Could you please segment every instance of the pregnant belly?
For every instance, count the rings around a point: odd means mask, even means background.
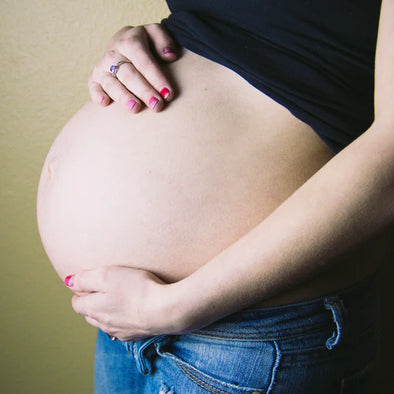
[[[188,52],[166,71],[176,76],[175,81],[178,86],[178,98],[161,113],[155,114],[146,109],[135,116],[116,103],[104,108],[88,103],[69,121],[52,146],[45,162],[41,177],[37,203],[39,228],[43,243],[51,262],[62,278],[79,270],[105,265],[123,265],[148,269],[168,281],[175,281],[193,272],[260,222],[331,157],[330,151],[308,127],[297,120],[286,110],[256,90],[231,71]]]

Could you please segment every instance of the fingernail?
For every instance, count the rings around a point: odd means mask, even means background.
[[[153,109],[155,108],[159,101],[156,97],[151,97],[149,100],[149,106]]]
[[[133,99],[129,99],[126,104],[127,108],[131,111],[132,111],[136,104],[136,103]]]
[[[164,88],[160,91],[160,95],[165,99],[167,99],[169,97],[170,93],[169,89],[165,87],[166,88]]]
[[[64,281],[66,285],[66,286],[71,287],[73,286],[73,275],[70,275],[66,277]]]
[[[175,54],[175,52],[173,48],[169,47],[165,47],[163,50],[163,53],[166,54]]]

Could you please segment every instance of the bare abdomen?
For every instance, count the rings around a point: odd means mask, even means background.
[[[161,113],[156,114],[146,110],[135,116],[116,103],[104,108],[88,103],[69,122],[56,140],[49,153],[42,172],[38,196],[38,221],[43,244],[53,265],[61,277],[83,269],[106,265],[124,265],[149,269],[168,281],[175,281],[191,273],[254,227],[326,162],[333,155],[310,128],[296,119],[286,110],[256,90],[235,74],[228,70],[189,52],[169,69],[178,85],[178,98]]]

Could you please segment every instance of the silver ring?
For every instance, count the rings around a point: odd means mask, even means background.
[[[110,66],[109,71],[115,78],[117,75],[117,73],[121,65],[127,63],[131,64],[131,62],[123,60],[121,60],[115,64]]]
[[[108,338],[112,341],[117,341],[117,338],[115,336],[111,336],[111,335],[107,333]]]

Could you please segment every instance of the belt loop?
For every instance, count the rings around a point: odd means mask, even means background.
[[[138,341],[133,343],[133,354],[136,364],[136,366],[139,372],[143,375],[147,375],[149,374],[151,369],[149,363],[146,359],[144,355],[144,350],[149,346],[151,342],[150,340],[146,341],[142,340],[144,341]]]
[[[126,348],[128,354],[130,354],[131,350],[131,341],[125,341],[124,344]]]
[[[324,298],[324,305],[327,310],[331,311],[332,315],[336,328],[333,333],[331,337],[327,339],[326,344],[327,349],[331,350],[338,345],[340,341],[343,334],[344,329],[345,321],[346,310],[341,299],[337,296],[332,296]]]
[[[133,356],[135,360],[138,371],[143,375],[147,375],[151,373],[151,366],[149,361],[144,353],[149,346],[153,343],[161,341],[164,336],[156,336],[145,340],[141,340],[133,343],[132,349],[133,351]]]

